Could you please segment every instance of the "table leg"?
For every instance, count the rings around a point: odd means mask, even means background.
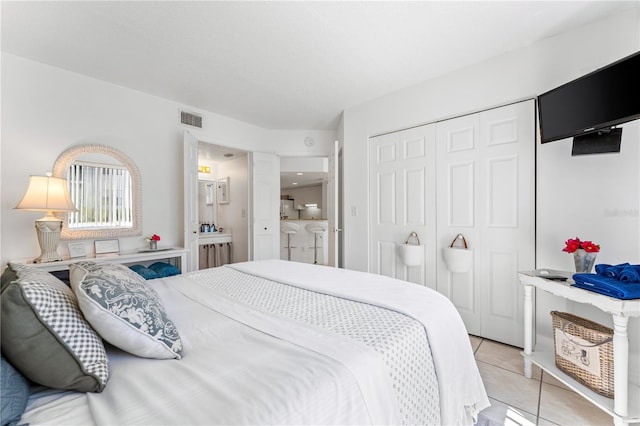
[[[620,416],[628,416],[628,355],[629,345],[627,332],[628,318],[616,315],[613,315],[614,330],[613,341],[614,371],[614,412]]]
[[[524,288],[524,355],[531,355],[533,347],[533,286],[529,285],[525,285]],[[532,377],[532,361],[528,358],[525,357],[524,362],[524,375],[527,379]]]

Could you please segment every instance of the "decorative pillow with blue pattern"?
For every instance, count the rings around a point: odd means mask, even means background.
[[[143,278],[125,265],[107,262],[81,261],[70,265],[70,279],[72,288],[78,299],[80,308],[91,325],[105,340],[125,351],[141,357],[162,359],[181,358],[182,342],[174,323],[169,319],[159,296]]]

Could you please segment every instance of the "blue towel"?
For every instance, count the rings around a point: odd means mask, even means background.
[[[181,274],[180,270],[176,267],[172,265],[165,262],[155,262],[148,267],[156,272],[160,278],[162,278]]]
[[[595,274],[574,274],[572,279],[576,282],[573,286],[606,295],[614,298],[627,300],[640,298],[640,283],[626,283],[613,278],[606,277]]]
[[[144,265],[134,265],[130,266],[130,270],[131,269],[140,275],[146,280],[155,279],[160,278],[160,276],[153,270],[143,266]]]
[[[597,274],[605,277],[615,278],[619,278],[620,273],[624,267],[629,266],[629,263],[623,263],[618,265],[598,264],[594,267]]]
[[[623,282],[632,283],[640,283],[640,265],[626,265],[621,271],[618,276],[618,279]]]

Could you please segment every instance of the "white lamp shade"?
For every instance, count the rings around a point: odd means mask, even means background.
[[[22,199],[15,208],[23,210],[54,212],[68,212],[77,210],[70,197],[67,185],[67,181],[65,179],[48,176],[30,176],[30,180],[28,188]]]

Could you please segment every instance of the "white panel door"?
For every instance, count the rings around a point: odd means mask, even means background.
[[[338,159],[339,161],[339,144],[336,139],[333,151],[328,158],[328,175],[327,198],[328,238],[329,247],[328,248],[328,265],[338,267],[339,261],[339,239],[338,234],[341,230],[338,225],[339,213],[339,183],[340,181]]]
[[[535,141],[533,100],[519,103],[437,123],[437,215],[438,241],[440,252],[438,259],[438,291],[449,297],[460,313],[470,333],[517,346],[523,346],[522,323],[522,290],[518,281],[517,270],[534,269],[534,161]],[[473,252],[473,266],[467,273],[455,273],[448,270],[442,258],[442,249],[450,245],[457,234],[463,234]]]
[[[370,243],[371,272],[421,284],[435,288],[435,209],[433,201],[435,194],[435,125],[428,125],[372,138],[370,142],[370,222],[371,226]],[[412,232],[416,232],[424,249],[424,256],[421,266],[406,266],[399,256],[399,245],[404,243]]]
[[[481,197],[475,196],[478,192],[479,168],[479,114],[473,114],[436,123],[437,188],[437,238],[439,251],[438,256],[437,290],[449,298],[456,307],[467,327],[468,332],[475,335],[481,335],[481,307],[480,303],[481,287],[475,282],[480,260],[478,254],[479,235],[477,227],[478,213],[481,208]],[[468,272],[452,273],[445,267],[442,250],[450,245],[458,234],[462,234],[473,249],[473,265]]]
[[[252,152],[251,156],[252,208],[252,233],[251,250],[252,260],[275,259],[280,259],[279,247],[280,231],[279,226],[280,218],[279,214],[280,198],[280,161],[277,155],[270,153]]]
[[[182,265],[183,273],[198,270],[199,266],[198,262],[199,258],[198,243],[199,227],[198,218],[198,142],[196,138],[185,130],[183,137],[183,163],[184,171],[183,175],[184,183],[184,198],[183,202],[184,212],[183,234],[184,246],[188,251],[186,265]]]
[[[517,274],[519,270],[535,269],[535,114],[534,101],[532,100],[482,112],[480,116],[480,138],[482,145],[480,157],[482,171],[480,181],[481,197],[485,200],[481,230],[482,251],[478,253],[480,260],[478,279],[482,280],[483,290],[481,294],[482,316],[482,336],[516,346],[523,347],[523,289],[519,282]]]

